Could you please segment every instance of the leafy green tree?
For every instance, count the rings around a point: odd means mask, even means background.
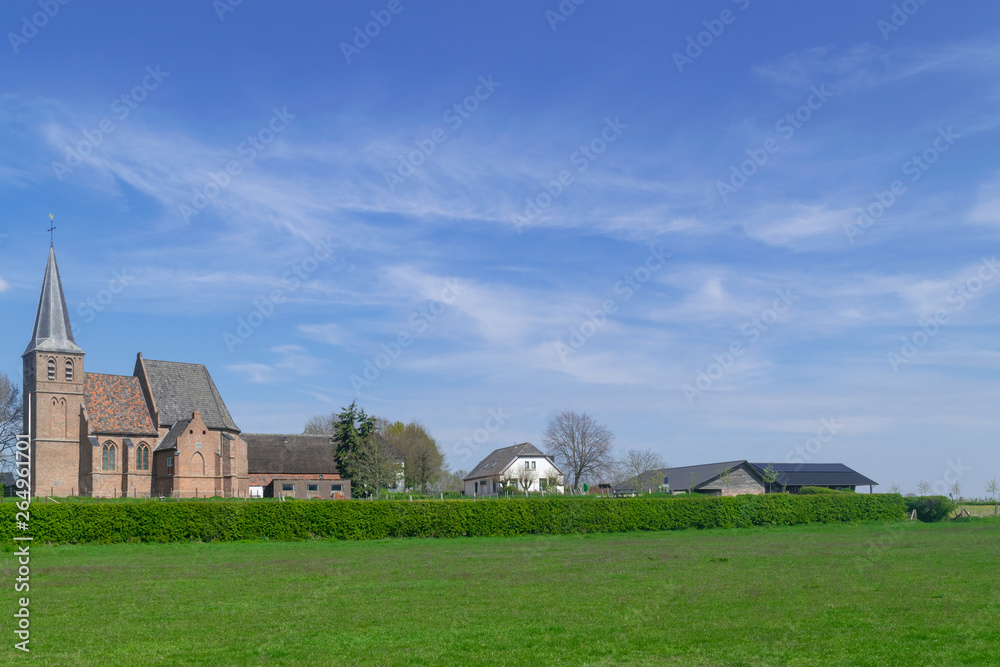
[[[401,466],[398,460],[396,452],[376,434],[372,433],[361,440],[357,449],[348,456],[352,473],[352,493],[359,493],[363,496],[378,496],[384,489],[395,486],[401,472]]]
[[[353,495],[364,496],[375,492],[368,474],[371,465],[364,459],[369,458],[370,443],[366,442],[371,439],[375,432],[375,417],[367,415],[353,400],[349,407],[342,409],[333,425],[334,434],[336,438],[335,460],[341,475],[351,480]]]
[[[444,472],[444,458],[436,442],[428,433],[425,427],[418,420],[407,424],[398,421],[392,423],[380,418],[377,423],[379,435],[391,446],[401,454],[404,460],[405,485],[416,491],[426,493],[432,486],[437,484]]]
[[[778,476],[777,472],[774,468],[773,463],[769,463],[767,467],[763,470],[761,475],[767,486],[767,491],[768,493],[772,492],[772,486],[776,481]]]

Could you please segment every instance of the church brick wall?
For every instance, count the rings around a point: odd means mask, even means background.
[[[65,496],[78,494],[80,485],[80,454],[79,443],[81,408],[84,396],[84,372],[83,355],[39,352],[33,352],[24,359],[26,380],[30,375],[31,384],[25,384],[26,394],[29,387],[33,390],[29,398],[31,410],[30,431],[33,437],[32,458],[32,488],[36,496]],[[49,360],[55,365],[55,380],[50,380],[48,374]],[[66,380],[67,361],[72,365],[72,379]]]

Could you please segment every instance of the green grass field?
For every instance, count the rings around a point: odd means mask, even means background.
[[[14,651],[9,611],[3,612],[3,662],[72,665],[281,665],[285,664],[482,665],[997,665],[1000,659],[1000,520],[979,519],[935,524],[844,525],[540,537],[383,540],[364,542],[240,543],[32,547],[31,654]],[[4,609],[14,610],[14,556],[3,551]]]

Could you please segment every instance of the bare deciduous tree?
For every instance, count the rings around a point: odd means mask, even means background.
[[[303,433],[307,435],[332,435],[336,433],[337,416],[334,412],[327,414],[315,415],[306,422]]]
[[[518,467],[515,472],[517,484],[526,494],[538,478],[537,471],[524,467]]]
[[[0,372],[0,470],[14,470],[14,454],[16,446],[16,436],[21,433],[23,428],[22,417],[22,402],[19,387],[12,382],[6,374]]]
[[[888,493],[898,494],[901,490],[900,486],[898,483],[894,483],[888,488]]]
[[[658,454],[648,447],[646,450],[630,449],[616,461],[617,472],[615,481],[616,485],[624,485],[642,489],[650,488],[655,490],[664,482],[659,470],[668,467],[666,461]]]
[[[543,442],[549,453],[554,455],[565,467],[572,478],[573,489],[579,489],[582,479],[606,472],[613,463],[613,454],[612,449],[614,437],[612,433],[606,426],[599,424],[586,413],[577,413],[573,411],[563,411],[556,417],[550,420],[543,435]]]
[[[453,492],[458,493],[462,491],[464,487],[464,478],[469,472],[465,470],[460,470],[452,471],[445,469],[440,474],[435,482],[431,485],[430,489],[431,493]]]
[[[920,479],[917,485],[918,493],[922,496],[926,496],[931,490],[931,486],[926,480]]]
[[[996,478],[992,479],[988,480],[985,487],[986,491],[989,495],[990,499],[994,502],[994,509],[996,515],[996,499],[999,488]]]

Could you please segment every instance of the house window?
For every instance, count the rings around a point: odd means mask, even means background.
[[[102,451],[102,469],[106,471],[115,471],[116,448],[114,444],[110,442],[103,444]]]
[[[73,364],[71,360],[67,360],[65,364],[65,379],[68,383],[73,381]]]
[[[136,451],[136,470],[149,471],[149,447],[142,442]]]
[[[295,489],[294,488],[293,484],[282,484],[282,490],[285,491],[292,491]]]
[[[531,461],[531,469],[536,469],[536,461],[532,460],[534,461]]]
[[[331,491],[342,491],[342,485],[340,484],[335,484],[331,485]]]
[[[174,464],[173,457],[167,457],[166,462],[166,475],[174,475]]]
[[[310,484],[308,485],[307,486],[307,490],[310,491],[318,491],[318,485],[316,484]]]
[[[56,380],[56,363],[54,359],[49,359],[47,367],[48,367],[48,380],[52,381]]]
[[[524,463],[525,463],[525,469],[530,469],[531,467],[531,462],[526,460]]]
[[[539,479],[539,486],[540,490],[545,490],[547,487],[547,480],[543,478]]]

